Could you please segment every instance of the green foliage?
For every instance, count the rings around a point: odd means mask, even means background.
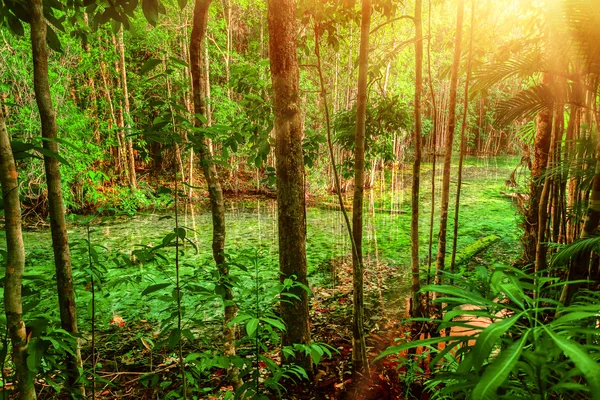
[[[473,277],[450,276],[458,286],[438,286],[424,287],[422,291],[434,291],[438,293],[436,303],[445,305],[443,319],[438,321],[440,330],[449,329],[466,332],[466,336],[446,336],[404,343],[388,348],[378,358],[396,354],[404,349],[427,346],[432,357],[431,366],[433,373],[427,384],[435,398],[473,398],[484,399],[507,398],[524,398],[532,396],[558,396],[564,398],[583,396],[599,398],[600,355],[599,334],[596,328],[598,294],[590,293],[580,297],[578,302],[566,307],[556,300],[564,283],[558,279],[526,274],[514,268],[497,266],[492,270],[478,269]],[[446,343],[444,350],[429,346],[442,342]]]

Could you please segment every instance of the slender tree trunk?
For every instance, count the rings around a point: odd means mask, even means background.
[[[458,169],[457,186],[455,205],[452,252],[450,271],[453,274],[455,266],[458,234],[459,212],[462,179],[463,167],[463,161],[466,151],[467,139],[466,134],[469,100],[469,85],[471,76],[473,39],[475,24],[474,26],[475,21],[474,17],[475,13],[475,0],[472,0],[471,5],[471,21],[469,45],[469,52],[467,64],[467,76],[466,74],[463,108],[462,124],[461,129],[459,163]]]
[[[317,61],[317,66],[319,77],[322,99],[323,97],[323,105],[325,116],[327,139],[328,148],[331,161],[331,166],[335,189],[340,207],[346,226],[352,246],[353,255],[356,251],[356,247],[353,236],[351,224],[341,192],[341,187],[340,180],[335,159],[331,130],[331,120],[327,96],[327,91],[321,63],[320,42],[320,25],[315,23],[314,31],[315,33],[315,53]]]
[[[235,330],[234,326],[229,326],[237,311],[233,299],[233,293],[227,284],[229,273],[229,268],[226,262],[224,250],[225,242],[225,211],[222,188],[219,179],[206,139],[203,139],[203,143],[198,153],[205,178],[207,182],[211,207],[213,227],[212,246],[214,259],[221,276],[221,283],[226,285],[224,300],[225,305],[223,326],[224,344],[224,352],[227,357],[235,354]],[[193,87],[194,114],[206,115],[206,103],[204,99],[205,91],[202,85],[202,47],[205,37],[208,20],[208,13],[211,0],[195,0],[193,26],[190,41],[190,62]],[[242,383],[236,368],[229,368],[229,377],[235,389],[241,387]],[[194,126],[201,127],[203,122],[197,117]]]
[[[444,163],[442,187],[442,199],[440,221],[440,227],[438,245],[438,250],[436,264],[436,284],[441,283],[441,273],[444,269],[445,265],[447,228],[450,187],[450,175],[452,152],[454,134],[456,119],[456,105],[458,72],[461,55],[462,34],[464,10],[464,0],[458,0],[458,5],[457,20],[455,42],[454,57],[451,75],[448,121],[448,126],[445,145]]]
[[[282,280],[295,275],[299,283],[307,285],[305,188],[304,183],[305,177],[302,144],[303,131],[299,87],[299,72],[296,51],[297,24],[296,19],[296,2],[292,0],[269,0],[268,5],[268,22],[270,53],[270,64],[273,90],[274,126],[276,137],[276,158],[279,254],[280,268]],[[310,343],[309,312],[308,293],[298,286],[291,291],[298,298],[281,303],[281,314],[287,328],[282,337],[283,346]],[[298,352],[294,360],[282,358],[285,364],[294,362],[312,375],[312,358]]]
[[[436,174],[437,147],[438,127],[438,112],[435,93],[433,86],[431,67],[431,0],[429,0],[428,15],[428,44],[427,49],[428,75],[429,87],[432,105],[433,123],[431,131],[432,139],[432,143],[431,147],[432,151],[432,162],[431,185],[431,204],[430,215],[429,234],[428,257],[427,284],[430,285],[432,260],[433,234],[435,202]]]
[[[125,133],[127,135],[131,134],[129,95],[128,94],[127,75],[126,70],[124,50],[123,27],[122,27],[118,35],[118,45],[120,68],[122,90],[123,92],[123,113]],[[129,184],[132,189],[137,189],[137,181],[135,167],[135,159],[132,142],[132,139],[123,137],[126,145],[127,163],[129,174]]]
[[[354,374],[363,374],[368,371],[368,362],[366,352],[364,325],[364,312],[363,289],[364,267],[362,254],[363,220],[364,176],[364,168],[367,92],[368,57],[371,8],[371,0],[362,0],[362,17],[359,56],[359,68],[356,125],[354,175],[353,220],[353,232],[356,249],[353,255],[353,347],[352,358]]]
[[[12,346],[12,359],[15,366],[15,374],[19,399],[26,400],[36,399],[36,395],[34,383],[35,372],[29,370],[27,365],[28,349],[28,341],[23,316],[22,289],[22,279],[24,271],[25,256],[22,232],[21,207],[19,193],[18,176],[2,109],[0,109],[0,180],[4,202],[5,228],[7,249],[6,272],[4,282],[4,304],[7,321],[7,327]]]
[[[538,219],[537,224],[538,228],[536,244],[536,252],[535,256],[534,273],[545,269],[547,265],[546,258],[547,260],[546,228],[548,217],[548,208],[550,192],[554,178],[548,175],[545,175],[538,207]],[[555,145],[559,130],[562,138],[562,132],[559,127],[559,119],[563,118],[564,111],[562,106],[558,105],[555,112],[554,122],[551,128],[551,138],[547,163],[545,168],[546,172],[551,166],[555,155]]]
[[[411,310],[412,317],[420,317],[423,313],[422,303],[418,294],[420,287],[420,277],[419,270],[420,266],[419,255],[419,202],[421,163],[421,138],[422,134],[421,115],[422,71],[423,48],[422,25],[422,0],[416,0],[414,21],[415,27],[415,107],[414,111],[415,115],[414,143],[415,157],[413,164],[412,190],[411,238],[411,267],[412,271],[411,286],[412,299]]]
[[[51,231],[55,263],[59,305],[62,328],[68,332],[77,335],[77,317],[72,275],[71,258],[69,249],[61,184],[61,178],[58,160],[54,157],[44,156],[44,161],[47,185]],[[34,88],[41,121],[43,141],[43,147],[50,152],[58,153],[56,114],[52,103],[48,75],[48,60],[46,44],[46,23],[43,13],[42,0],[31,0],[30,4],[31,18],[31,37],[34,71]],[[79,370],[82,366],[79,344],[77,345],[73,355],[68,355],[66,361],[67,365],[68,383],[73,389],[79,377]]]
[[[588,238],[597,232],[600,221],[600,142],[596,150],[596,162],[590,197],[588,205],[587,213],[580,236],[581,239]],[[590,254],[588,250],[577,256],[572,262],[569,269],[567,279],[569,281],[573,281],[585,279],[588,274],[590,259]],[[561,296],[561,302],[565,305],[569,305],[581,285],[578,283],[571,283],[564,286]],[[596,112],[596,120],[600,122],[600,113]],[[597,132],[599,138],[600,136],[600,125],[597,125]]]

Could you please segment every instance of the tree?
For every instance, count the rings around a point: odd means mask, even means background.
[[[411,264],[412,268],[411,289],[412,296],[411,311],[411,315],[416,316],[422,314],[421,302],[418,295],[420,288],[420,280],[419,269],[420,265],[419,256],[419,203],[421,156],[421,138],[422,134],[421,113],[422,73],[423,46],[422,27],[422,4],[421,0],[415,0],[415,15],[414,19],[415,27],[415,110],[415,120],[414,135],[413,139],[415,151],[415,157],[413,163],[412,191],[411,204],[412,213],[411,216]]]
[[[354,242],[355,249],[353,253],[353,348],[352,356],[354,374],[361,374],[368,369],[364,329],[364,312],[363,289],[364,267],[362,255],[363,217],[364,178],[367,93],[368,55],[371,11],[371,0],[362,0],[361,15],[361,34],[360,38],[358,88],[357,101],[354,168],[354,190],[352,215]]]
[[[125,61],[125,48],[123,36],[124,29],[122,26],[118,34],[117,45],[117,49],[119,56],[119,63],[120,79],[123,95],[123,110],[122,108],[123,123],[122,127],[125,131],[124,135],[121,131],[120,136],[122,140],[122,144],[125,148],[123,150],[127,163],[127,167],[129,179],[129,184],[132,190],[137,188],[137,180],[135,166],[135,159],[131,137],[125,137],[131,133],[131,119],[128,87],[127,82],[127,73]]]
[[[307,286],[305,186],[304,161],[302,147],[303,129],[299,91],[299,72],[296,51],[296,4],[294,0],[270,0],[268,4],[268,23],[270,54],[270,67],[273,91],[274,125],[276,140],[276,174],[278,217],[279,257],[282,280],[293,278],[304,287],[296,286],[290,291],[294,297],[281,302],[281,314],[287,329],[282,335],[282,346],[310,343],[309,310]],[[312,357],[302,354],[296,354],[295,360],[283,359],[284,363],[294,362],[305,369],[310,375],[312,371]]]
[[[2,188],[2,196],[4,204],[5,226],[7,249],[6,272],[4,283],[4,304],[7,321],[7,329],[11,339],[12,349],[12,357],[16,372],[15,376],[18,384],[17,389],[20,399],[27,400],[37,399],[34,384],[34,373],[27,367],[28,347],[28,341],[23,316],[23,306],[21,289],[24,270],[25,254],[22,233],[22,225],[21,208],[19,193],[18,175],[6,126],[3,112],[0,107],[0,181]]]
[[[57,138],[57,129],[56,116],[51,97],[48,74],[48,59],[46,43],[46,33],[47,27],[43,9],[42,0],[30,0],[31,39],[34,69],[34,87],[36,100],[41,119],[43,146],[47,153],[44,157],[44,162],[48,192],[48,197],[50,221],[55,264],[59,306],[62,328],[71,334],[78,335],[76,305],[73,284],[71,260],[65,217],[65,210],[61,185],[61,174],[58,160],[55,156],[59,153]],[[68,385],[73,386],[79,378],[79,369],[82,365],[79,344],[72,355],[67,356],[67,363]]]
[[[440,228],[438,239],[438,250],[436,264],[436,277],[435,281],[438,285],[441,281],[441,271],[445,269],[446,243],[450,186],[450,174],[452,153],[454,133],[456,121],[456,104],[457,92],[458,72],[461,56],[462,30],[464,11],[464,0],[458,0],[458,8],[456,26],[454,57],[451,74],[448,125],[446,138],[444,160],[442,184],[441,203]]]
[[[223,327],[224,343],[223,348],[226,356],[235,355],[235,328],[230,324],[236,313],[236,307],[233,301],[233,293],[228,280],[229,276],[229,268],[225,258],[225,240],[226,234],[224,201],[222,189],[216,167],[206,138],[202,137],[200,143],[198,155],[208,188],[211,210],[213,228],[212,243],[213,256],[221,277],[220,284],[224,291],[224,314]],[[193,23],[189,49],[190,53],[190,69],[192,80],[194,111],[196,115],[194,122],[195,127],[200,128],[204,125],[199,116],[206,116],[207,108],[204,97],[206,92],[202,85],[202,45],[205,38],[211,0],[195,0]],[[231,368],[228,375],[236,389],[240,387],[241,383],[236,369]]]
[[[468,122],[467,118],[468,114],[469,98],[469,85],[471,77],[473,49],[473,42],[475,14],[475,2],[472,0],[471,7],[471,22],[469,44],[469,50],[467,64],[467,69],[464,89],[463,112],[460,138],[459,161],[457,183],[457,187],[454,216],[454,225],[452,249],[450,272],[453,273],[455,268],[458,233],[459,212],[462,181],[463,165],[463,161],[466,150],[467,143],[466,130]]]

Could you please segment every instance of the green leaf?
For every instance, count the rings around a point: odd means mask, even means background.
[[[142,8],[144,15],[149,23],[154,26],[158,23],[158,15],[159,11],[158,0],[142,0]]]
[[[158,284],[152,285],[146,288],[141,294],[142,296],[147,295],[149,294],[165,288],[171,285],[171,283],[162,283]]]
[[[469,336],[454,336],[452,337],[437,337],[431,338],[415,341],[408,342],[398,345],[389,347],[381,353],[376,357],[375,361],[383,358],[390,355],[395,355],[405,350],[422,346],[427,346],[443,342],[458,341],[466,341],[473,338]]]
[[[555,334],[552,330],[547,327],[542,325],[544,329],[562,351],[566,354],[585,377],[590,388],[590,392],[593,399],[600,400],[600,365],[593,359],[589,355],[581,346],[581,345],[571,340],[563,338]]]
[[[186,7],[187,3],[187,0],[178,0],[178,4],[181,10],[182,10]]]
[[[54,158],[58,160],[59,162],[68,166],[72,166],[71,165],[64,157],[62,157],[59,153],[51,151],[41,147],[35,147],[34,149],[43,155],[47,157]]]
[[[246,325],[246,329],[248,336],[252,336],[256,331],[258,327],[259,321],[259,319],[257,318],[251,318]]]
[[[279,320],[271,318],[265,317],[262,318],[262,320],[272,326],[280,330],[280,331],[284,331],[287,329],[286,328],[283,322]]]
[[[498,341],[512,326],[516,324],[523,313],[512,316],[493,323],[487,327],[478,335],[476,343],[473,349],[475,356],[474,363],[474,367],[477,371],[482,366],[484,362],[489,356],[494,347]]]
[[[47,45],[53,50],[57,52],[62,52],[61,44],[59,39],[56,33],[49,24],[48,26],[47,24],[47,35],[46,39],[47,41]]]
[[[500,353],[492,363],[488,365],[484,373],[478,383],[473,390],[471,398],[481,400],[497,398],[496,393],[501,384],[507,379],[510,373],[516,365],[519,359],[529,334],[528,330],[523,337],[519,341],[514,343],[505,350]]]
[[[147,74],[159,65],[162,61],[159,59],[149,59],[143,64],[140,70],[140,75],[145,75]]]
[[[24,36],[24,30],[23,26],[21,22],[18,18],[13,15],[9,13],[8,15],[7,13],[7,19],[11,32],[18,36]]]
[[[174,229],[177,236],[179,236],[180,239],[184,240],[186,237],[186,229],[179,227],[181,228]]]
[[[181,59],[174,57],[170,57],[169,60],[175,64],[181,67],[187,68],[189,67],[188,63]],[[186,0],[177,0],[180,1],[188,1]],[[185,8],[185,5],[184,6]]]

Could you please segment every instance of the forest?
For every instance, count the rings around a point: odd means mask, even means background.
[[[176,0],[0,0],[0,167],[2,238],[0,242],[0,400],[78,399],[600,399],[600,0]]]

